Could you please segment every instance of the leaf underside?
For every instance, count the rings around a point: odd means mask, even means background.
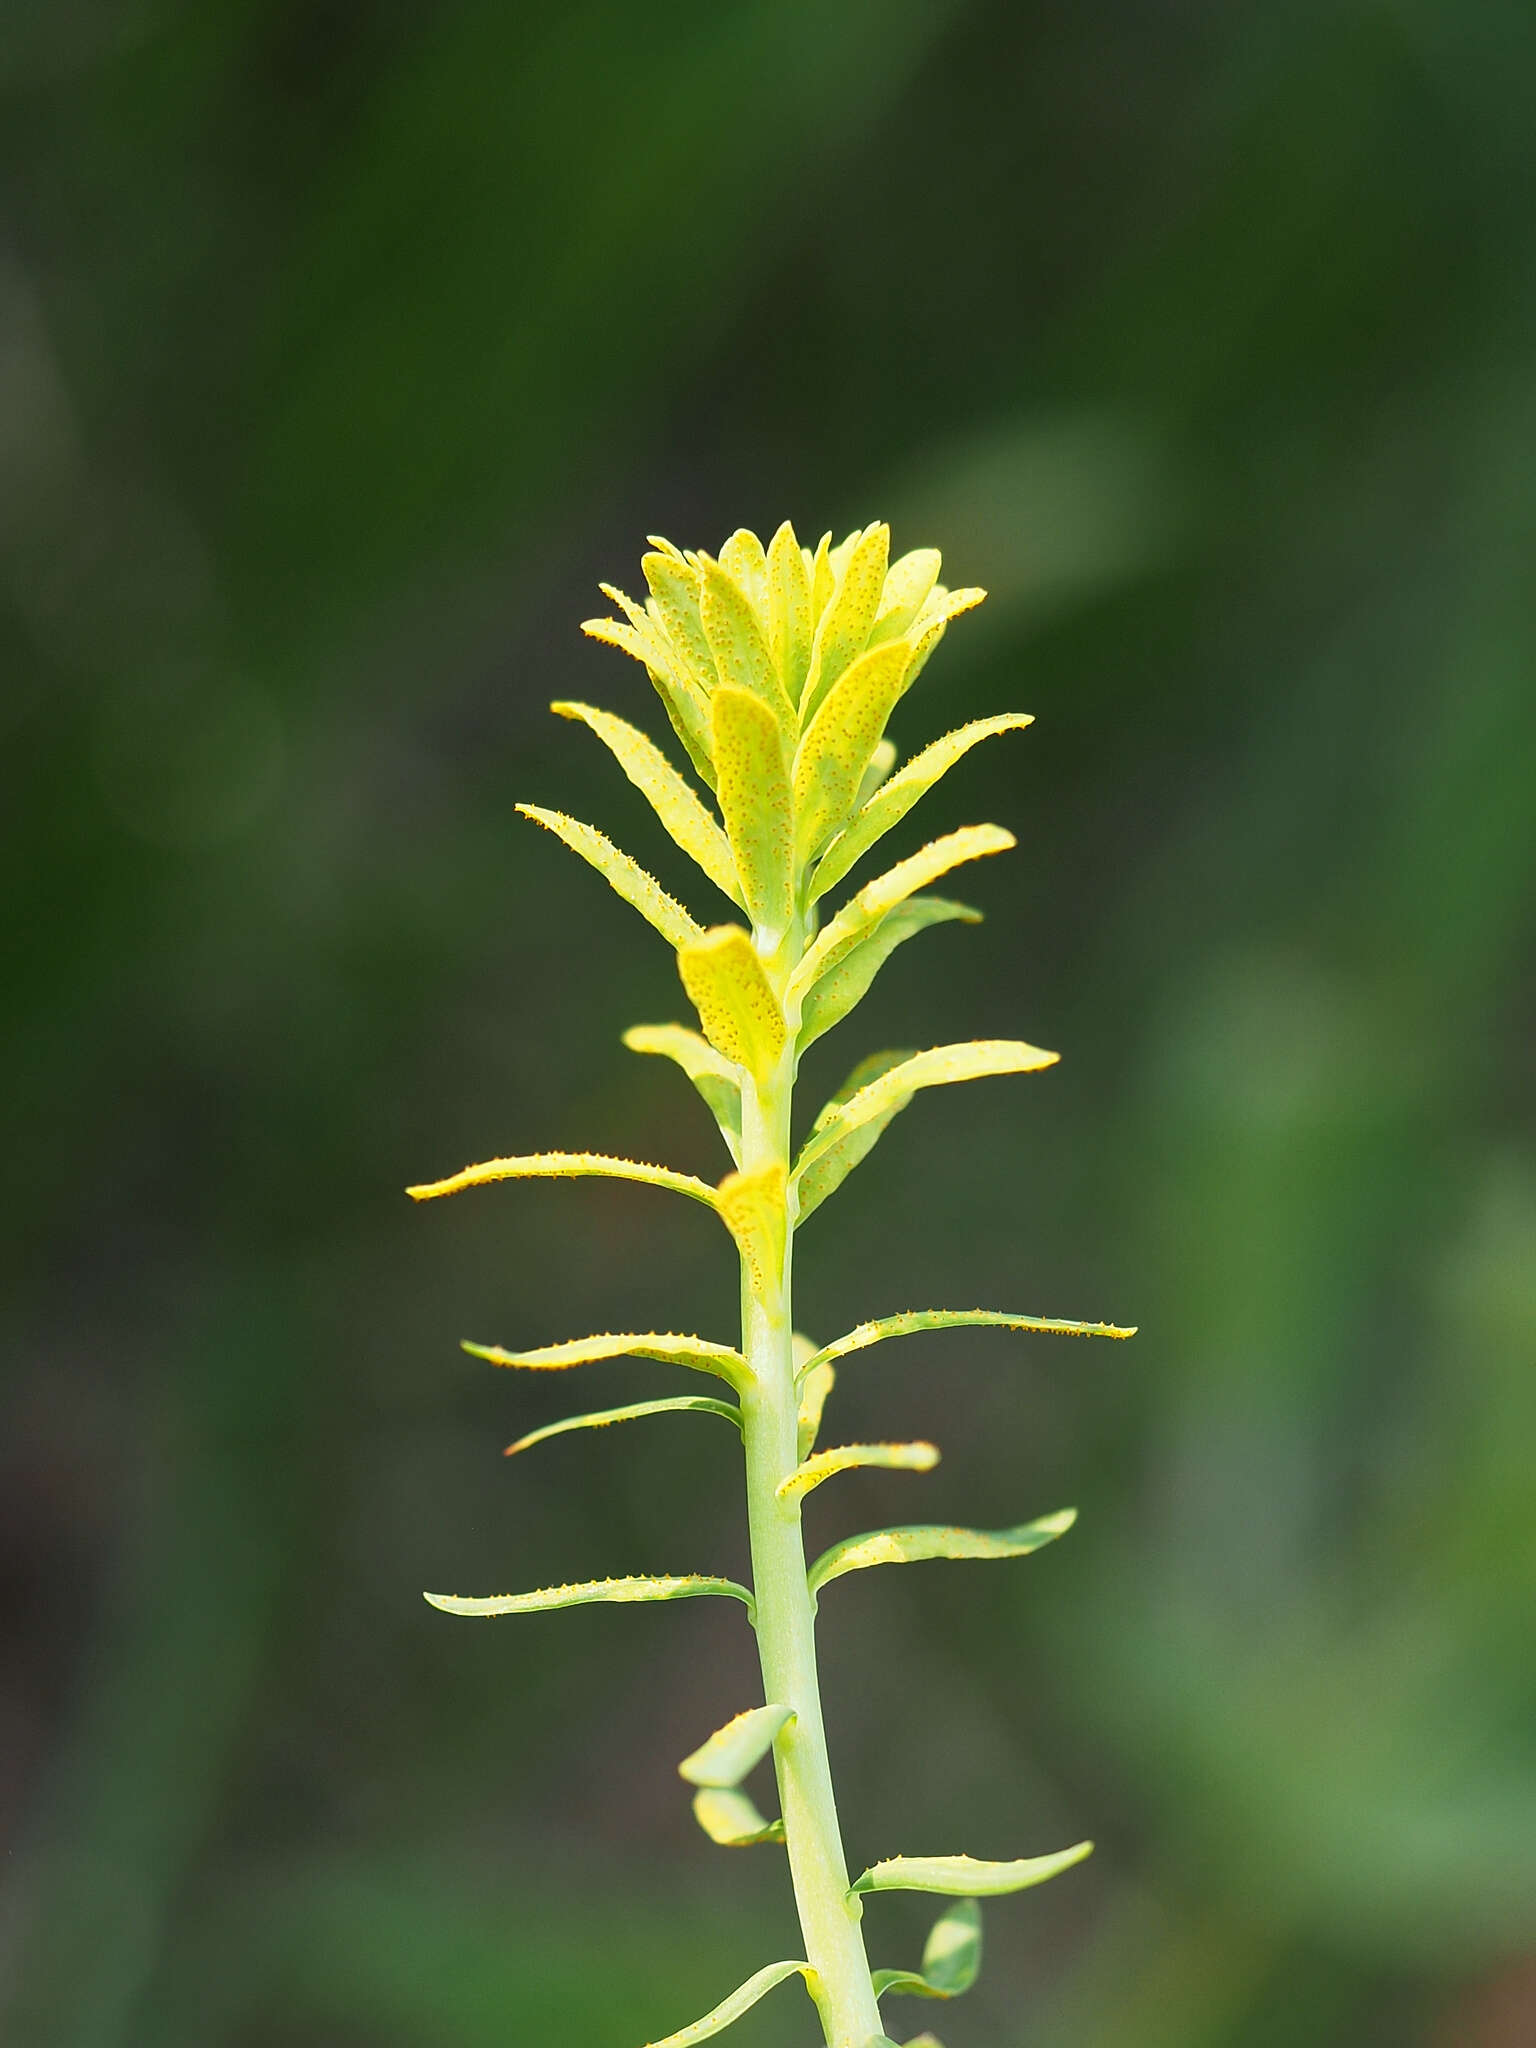
[[[701,1787],[735,1788],[767,1753],[779,1732],[793,1716],[793,1710],[781,1704],[772,1703],[744,1711],[720,1728],[677,1766],[681,1777]]]
[[[701,929],[692,916],[631,858],[594,827],[538,806],[517,804],[519,813],[546,827],[583,858],[675,948],[698,936]]]
[[[850,1572],[888,1564],[903,1564],[934,1559],[979,1560],[1007,1559],[1027,1555],[1065,1534],[1076,1519],[1076,1510],[1066,1509],[1008,1530],[984,1531],[949,1525],[918,1525],[886,1529],[848,1538],[825,1551],[810,1568],[808,1580],[813,1596],[834,1580]]]
[[[437,1181],[409,1186],[405,1191],[413,1200],[422,1201],[450,1195],[471,1187],[515,1178],[574,1178],[589,1177],[625,1179],[682,1193],[712,1209],[717,1207],[715,1190],[694,1176],[653,1165],[596,1153],[547,1152],[538,1154],[497,1158],[466,1167],[457,1173]]]
[[[882,1468],[924,1472],[932,1469],[939,1460],[939,1452],[933,1444],[922,1441],[899,1443],[869,1443],[830,1448],[805,1460],[776,1489],[780,1498],[791,1498],[803,1495],[839,1472],[859,1468]]]
[[[696,1574],[627,1576],[545,1588],[525,1593],[478,1597],[425,1593],[427,1603],[447,1613],[475,1617],[537,1612],[595,1603],[629,1604],[717,1595],[739,1599],[751,1609],[754,1603],[748,1588],[724,1578]]]
[[[666,1333],[618,1334],[608,1333],[517,1352],[465,1341],[461,1347],[470,1354],[500,1366],[539,1371],[567,1370],[582,1364],[629,1356],[670,1363],[723,1378],[734,1386],[743,1384],[748,1376],[745,1359],[731,1347],[696,1337]]]
[[[1040,1857],[1003,1862],[981,1861],[965,1855],[929,1858],[900,1856],[874,1864],[851,1886],[857,1895],[879,1890],[915,1890],[968,1897],[1001,1895],[1032,1887],[1079,1863],[1092,1852],[1093,1842],[1085,1841],[1059,1852]]]
[[[718,1846],[738,1848],[785,1842],[786,1832],[782,1819],[766,1820],[749,1796],[735,1788],[702,1787],[696,1793],[692,1803],[694,1815],[701,1829]]]
[[[972,1987],[979,1972],[982,1928],[980,1906],[974,1897],[957,1898],[934,1925],[926,1942],[920,1970],[885,1969],[873,1972],[873,1985],[877,1999],[887,1993],[941,1999],[957,1998]]]
[[[693,2048],[722,2031],[752,2007],[768,1992],[797,1972],[809,1979],[812,1974],[809,1964],[803,1961],[778,1962],[758,1971],[718,2006],[694,2024],[651,2044],[647,2048]]]
[[[1073,1321],[978,1309],[903,1312],[866,1322],[813,1355],[801,1369],[802,1378],[825,1365],[889,1339],[930,1330],[957,1327],[997,1327],[1037,1333],[1126,1339],[1136,1334],[1135,1326]]]
[[[506,1447],[505,1456],[516,1455],[552,1438],[571,1432],[603,1428],[613,1424],[664,1413],[712,1413],[728,1419],[740,1430],[742,1426],[741,1411],[733,1404],[703,1396],[680,1396],[643,1401],[609,1409],[566,1418],[532,1431]]]
[[[885,1121],[919,1089],[982,1078],[1037,1071],[1056,1063],[1060,1056],[1020,1041],[980,1040],[928,1049],[886,1071],[817,1122],[796,1164],[797,1173],[850,1133],[875,1120]]]

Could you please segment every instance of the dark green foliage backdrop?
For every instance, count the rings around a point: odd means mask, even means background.
[[[725,1855],[693,1830],[674,1760],[754,1693],[746,1630],[714,1604],[466,1627],[425,1610],[418,1589],[499,1590],[610,1571],[741,1567],[735,1469],[724,1438],[688,1420],[551,1445],[509,1469],[498,1446],[573,1401],[462,1358],[459,1335],[523,1345],[611,1326],[731,1331],[732,1262],[711,1220],[636,1188],[504,1188],[412,1212],[402,1184],[496,1151],[592,1145],[719,1172],[704,1114],[676,1075],[621,1051],[620,1029],[682,1008],[665,949],[594,877],[510,810],[517,796],[596,816],[677,887],[668,847],[595,743],[543,709],[578,694],[663,730],[642,673],[575,632],[654,531],[712,547],[735,525],[893,523],[994,596],[955,630],[899,719],[902,743],[1014,706],[1039,724],[968,759],[926,808],[927,830],[994,817],[1022,846],[966,883],[990,921],[914,944],[809,1079],[831,1083],[869,1042],[1019,1034],[1065,1051],[1052,1074],[922,1098],[805,1239],[802,1323],[823,1338],[873,1312],[971,1302],[1141,1322],[1128,1350],[957,1334],[890,1348],[847,1370],[836,1435],[934,1435],[947,1455],[933,1479],[855,1475],[812,1503],[812,1537],[927,1512],[996,1525],[1077,1501],[1079,1531],[1028,1565],[871,1575],[829,1595],[822,1636],[850,1849],[1035,1853],[1093,1833],[1091,1865],[993,1912],[982,1987],[940,2024],[951,2048],[1512,2048],[1536,2038],[1536,1198],[1531,1051],[1536,787],[1536,18],[1522,0],[1036,5],[856,0],[637,7],[13,0],[0,39],[0,573],[4,642],[6,1061],[0,2031],[17,2048],[625,2048],[680,2023],[794,1940],[774,1852]],[[922,1902],[873,1906],[880,1961],[914,1958]],[[783,1992],[732,2039],[808,2042],[810,2013]],[[658,1387],[658,1367],[594,1367],[574,1405]]]

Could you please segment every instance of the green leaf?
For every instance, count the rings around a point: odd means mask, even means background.
[[[790,702],[798,705],[809,665],[812,630],[810,567],[788,520],[774,534],[767,553],[767,609],[770,650]]]
[[[803,1461],[814,1448],[826,1401],[835,1386],[836,1370],[830,1362],[812,1366],[805,1357],[796,1356],[795,1362],[799,1395],[797,1457]]]
[[[739,1161],[741,1122],[740,1067],[715,1049],[699,1033],[676,1024],[656,1026],[634,1026],[623,1034],[623,1044],[638,1053],[670,1058],[681,1068],[711,1111],[734,1160]]]
[[[781,1161],[748,1173],[733,1173],[722,1180],[716,1191],[716,1206],[741,1251],[753,1293],[761,1300],[768,1294],[782,1268],[786,1235],[786,1175]]]
[[[477,1617],[537,1612],[595,1603],[627,1604],[720,1595],[739,1599],[752,1611],[754,1603],[749,1589],[725,1578],[695,1574],[627,1576],[545,1588],[525,1593],[482,1597],[424,1594],[429,1604],[447,1613]]]
[[[727,835],[747,907],[754,924],[778,938],[789,925],[793,907],[792,872],[794,838],[791,788],[782,732],[772,712],[759,698],[737,688],[721,686],[711,703],[712,745],[717,772],[719,797]]]
[[[1012,730],[1021,730],[1035,721],[1026,714],[1004,714],[970,723],[930,743],[870,795],[853,821],[827,848],[817,868],[812,889],[813,900],[838,883],[875,842],[896,825],[929,789],[973,747],[988,738]]]
[[[733,688],[751,696],[772,714],[776,725],[785,732],[794,730],[794,711],[783,688],[757,614],[745,592],[720,563],[702,554],[699,559],[702,578],[700,607],[703,630],[719,674],[721,687]],[[719,773],[718,737],[714,755]]]
[[[564,1434],[583,1430],[604,1428],[612,1424],[663,1413],[700,1412],[718,1414],[742,1428],[741,1412],[734,1404],[703,1396],[680,1396],[649,1400],[566,1418],[532,1431],[506,1447],[504,1456],[516,1455],[540,1443]]]
[[[718,1053],[762,1082],[772,1073],[783,1051],[788,1029],[779,1002],[749,935],[738,925],[715,926],[678,951],[677,964],[683,985],[700,1018],[706,1038]]]
[[[677,1767],[682,1778],[700,1787],[735,1788],[769,1750],[782,1727],[794,1717],[792,1708],[778,1704],[769,1704],[744,1711],[715,1732]]]
[[[1030,1332],[1125,1339],[1136,1334],[1135,1326],[1117,1326],[1105,1323],[1072,1321],[977,1309],[904,1312],[862,1323],[846,1335],[814,1354],[800,1370],[807,1377],[831,1362],[885,1340],[930,1330],[966,1326],[1007,1328]]]
[[[559,813],[522,803],[515,806],[519,813],[543,825],[573,849],[602,875],[620,896],[637,909],[676,948],[699,936],[702,928],[659,884],[597,829]]]
[[[922,1974],[931,1989],[948,1998],[962,1995],[974,1985],[980,1968],[982,1943],[982,1919],[980,1905],[974,1897],[962,1897],[945,1910],[930,1932],[922,1957]]]
[[[939,550],[924,548],[908,552],[891,565],[886,576],[879,612],[870,635],[869,645],[878,645],[907,631],[928,599],[936,583],[942,560]]]
[[[889,1116],[919,1089],[986,1077],[1041,1070],[1057,1062],[1059,1056],[1019,1041],[980,1040],[927,1050],[880,1075],[816,1125],[802,1153],[796,1171],[864,1124]]]
[[[930,2032],[925,2031],[922,2035],[913,2038],[906,2044],[906,2048],[943,2048],[943,2044]]]
[[[466,1341],[460,1347],[471,1355],[500,1366],[549,1371],[628,1355],[670,1363],[719,1377],[738,1387],[750,1377],[744,1358],[733,1348],[697,1337],[663,1333],[606,1333],[517,1352]]]
[[[466,1167],[457,1173],[434,1182],[412,1185],[405,1190],[413,1200],[421,1201],[453,1194],[467,1188],[507,1179],[596,1177],[625,1179],[678,1191],[714,1210],[718,1207],[716,1191],[698,1178],[661,1167],[594,1153],[549,1152],[531,1155],[498,1158]]]
[[[934,1991],[919,1972],[898,1968],[884,1968],[873,1971],[871,1976],[872,1986],[877,2000],[888,1994],[915,1996],[932,1998],[946,1995]]]
[[[1000,1895],[1035,1886],[1087,1858],[1094,1845],[1086,1841],[1047,1856],[1004,1862],[980,1861],[965,1855],[946,1857],[895,1857],[871,1866],[851,1887],[853,1894],[902,1889],[972,1897]]]
[[[793,775],[798,859],[807,861],[850,820],[866,772],[889,717],[904,691],[911,651],[904,641],[897,640],[857,656],[827,693],[801,739],[796,755]]]
[[[649,2044],[649,2048],[694,2048],[723,2030],[747,2011],[769,1991],[797,1972],[809,1980],[814,1973],[807,1962],[778,1962],[759,1971],[711,2012],[691,2026],[669,2036],[665,2040]]]
[[[803,996],[819,978],[837,965],[875,926],[899,904],[957,865],[1013,848],[1016,842],[1011,832],[991,825],[962,828],[937,840],[867,884],[835,914],[789,978],[787,990],[790,997]]]
[[[797,1221],[803,1223],[871,1151],[893,1116],[911,1099],[904,1095],[887,1112],[839,1138],[812,1160],[793,1182],[797,1200]],[[842,1087],[820,1113],[810,1135],[813,1139],[842,1105],[872,1081],[903,1063],[910,1055],[899,1051],[886,1051],[871,1055],[859,1063]]]
[[[735,1788],[700,1788],[693,1798],[693,1812],[701,1828],[717,1845],[736,1848],[785,1841],[785,1828],[782,1819],[766,1820],[749,1797]]]
[[[993,1560],[1026,1556],[1066,1533],[1076,1520],[1076,1509],[1066,1509],[1008,1530],[990,1532],[945,1525],[923,1525],[887,1529],[849,1538],[829,1548],[809,1570],[808,1580],[813,1596],[833,1580],[854,1571],[887,1564],[903,1564],[934,1559]]]
[[[796,1051],[801,1053],[851,1012],[864,997],[881,967],[900,944],[921,930],[948,921],[981,922],[981,913],[959,902],[932,896],[916,896],[892,909],[812,986],[804,1001]]]
[[[628,779],[648,801],[671,838],[730,900],[740,903],[740,890],[728,841],[722,829],[689,786],[645,734],[616,716],[579,702],[558,700],[549,707],[557,715],[586,723],[612,752]]]
[[[808,677],[800,708],[801,724],[809,724],[831,687],[866,646],[880,607],[888,564],[889,527],[878,521],[842,545],[848,550],[835,587],[816,627]],[[838,550],[827,558],[835,564]]]
[[[835,1474],[845,1470],[866,1467],[920,1471],[932,1470],[941,1456],[933,1444],[922,1441],[911,1442],[858,1444],[828,1449],[804,1460],[776,1489],[777,1496],[786,1499],[801,1497]]]

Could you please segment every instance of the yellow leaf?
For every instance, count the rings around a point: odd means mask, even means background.
[[[719,549],[719,562],[748,600],[766,637],[768,616],[767,597],[767,566],[763,544],[756,534],[746,529],[737,529]]]
[[[609,1333],[518,1351],[464,1341],[461,1348],[471,1355],[496,1365],[534,1371],[557,1371],[628,1355],[673,1364],[719,1377],[739,1388],[748,1374],[742,1355],[731,1347],[693,1336],[651,1332],[618,1334]]]
[[[844,1470],[870,1467],[928,1472],[938,1463],[940,1454],[933,1444],[923,1441],[903,1443],[857,1444],[827,1449],[804,1460],[793,1473],[779,1484],[776,1490],[778,1497],[787,1499],[801,1497],[827,1479]]]
[[[785,1245],[786,1214],[785,1209],[786,1172],[781,1161],[749,1173],[728,1174],[715,1191],[717,1208],[740,1249],[754,1294],[761,1299],[776,1285],[781,1272]]]
[[[950,620],[981,603],[988,594],[981,588],[969,587],[950,592],[938,585],[915,620],[906,636],[913,644],[914,650],[908,683],[915,682],[944,633]]]
[[[405,1190],[413,1200],[422,1201],[454,1194],[467,1188],[515,1178],[558,1178],[597,1177],[625,1179],[665,1188],[687,1195],[713,1209],[717,1207],[716,1191],[693,1176],[657,1166],[596,1153],[545,1152],[532,1155],[500,1157],[471,1166],[438,1181],[412,1185]]]
[[[879,611],[870,635],[870,645],[877,645],[906,632],[933,590],[941,564],[939,550],[926,548],[911,551],[892,564],[886,575]]]
[[[758,616],[745,593],[719,562],[701,555],[701,622],[722,683],[754,696],[767,706],[786,731],[793,729],[794,713],[780,681]]]
[[[856,657],[828,691],[803,736],[796,754],[793,779],[797,858],[803,862],[811,858],[850,818],[864,777],[893,708],[904,692],[911,651],[904,641],[897,640]]]
[[[702,928],[656,881],[594,827],[534,805],[517,804],[518,812],[549,829],[596,869],[621,897],[634,907],[676,948],[699,936]]]
[[[712,751],[716,763],[721,809],[745,905],[753,922],[775,946],[792,918],[793,804],[781,726],[759,696],[723,684],[712,700]]]
[[[787,1029],[780,1006],[749,936],[738,926],[717,926],[678,951],[678,966],[683,985],[700,1016],[707,1039],[717,1052],[763,1081],[771,1074],[783,1051]]]
[[[885,1115],[919,1089],[986,1077],[1041,1070],[1058,1062],[1059,1055],[1019,1041],[981,1040],[926,1050],[884,1072],[823,1118],[819,1118],[797,1164],[797,1173],[853,1131]]]
[[[798,703],[808,669],[813,625],[810,578],[806,557],[796,538],[791,524],[786,520],[772,538],[767,555],[768,624],[770,650],[791,703]]]
[[[817,625],[805,693],[801,701],[802,722],[813,716],[827,691],[855,657],[865,649],[879,609],[888,563],[889,527],[878,521],[852,540],[835,589]]]

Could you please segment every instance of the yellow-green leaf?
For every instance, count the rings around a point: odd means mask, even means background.
[[[751,1610],[753,1602],[750,1590],[728,1579],[695,1574],[628,1576],[545,1588],[527,1593],[480,1597],[425,1594],[427,1602],[442,1611],[465,1616],[480,1617],[537,1612],[595,1603],[629,1604],[719,1595],[741,1599]]]
[[[812,1363],[818,1356],[813,1347],[801,1350],[809,1341],[797,1338],[794,1360],[797,1387],[799,1391],[797,1457],[803,1461],[813,1450],[820,1427],[826,1402],[835,1386],[836,1370],[830,1362]]]
[[[831,532],[822,535],[814,551],[803,551],[811,593],[811,612],[813,632],[822,617],[836,585],[836,575],[831,562]]]
[[[818,865],[813,884],[813,897],[819,897],[843,878],[870,847],[905,816],[915,804],[968,750],[987,738],[1011,730],[1021,730],[1034,722],[1027,714],[1004,714],[970,723],[930,743],[872,793],[851,823],[827,848]]]
[[[803,1223],[870,1152],[892,1117],[912,1099],[904,1094],[882,1115],[841,1136],[807,1163],[794,1180],[798,1222]],[[813,1139],[843,1103],[875,1079],[903,1063],[909,1054],[886,1050],[869,1056],[855,1068],[841,1089],[822,1110],[811,1130]]]
[[[701,1828],[717,1845],[735,1848],[785,1841],[785,1828],[782,1819],[766,1820],[750,1797],[737,1789],[706,1787],[695,1793],[692,1803],[694,1815]]]
[[[821,933],[788,980],[789,996],[801,996],[825,973],[835,966],[898,904],[958,865],[1012,848],[1016,843],[1013,834],[993,824],[961,828],[932,842],[864,886],[838,912]]]
[[[856,808],[860,810],[891,773],[898,757],[897,749],[893,741],[887,737],[878,742],[861,782],[856,801]]]
[[[870,635],[870,645],[878,645],[907,631],[934,588],[941,565],[941,555],[937,549],[925,548],[908,552],[890,566],[885,580],[879,611]]]
[[[642,557],[642,568],[651,592],[653,629],[664,636],[664,643],[699,698],[706,703],[720,679],[703,626],[700,607],[701,580],[697,569],[675,553],[659,552]]]
[[[813,624],[809,568],[804,551],[800,548],[791,524],[786,520],[774,535],[767,553],[767,598],[770,651],[790,702],[798,704],[808,668]]]
[[[698,1032],[676,1024],[632,1027],[622,1035],[625,1046],[638,1053],[669,1058],[682,1069],[712,1112],[733,1159],[739,1162],[741,1118],[740,1067],[709,1044]]]
[[[981,1560],[1007,1559],[1027,1555],[1068,1532],[1076,1518],[1076,1509],[1067,1509],[1011,1529],[990,1532],[946,1525],[926,1525],[892,1528],[849,1538],[829,1548],[812,1566],[807,1578],[813,1596],[831,1581],[853,1571],[889,1564],[901,1564],[936,1559]]]
[[[928,1472],[938,1463],[940,1454],[933,1444],[923,1441],[901,1443],[870,1443],[831,1448],[805,1459],[776,1489],[777,1495],[785,1499],[801,1497],[835,1474],[850,1469],[871,1467]]]
[[[919,1089],[986,1077],[1041,1070],[1057,1062],[1059,1056],[1019,1041],[981,1040],[927,1050],[889,1070],[857,1092],[815,1128],[797,1164],[797,1171],[864,1123],[881,1118]]]
[[[793,1716],[793,1709],[781,1704],[768,1704],[741,1712],[717,1731],[677,1766],[680,1776],[699,1787],[735,1788],[767,1753],[781,1729]]]
[[[722,813],[744,901],[753,922],[776,942],[790,923],[793,909],[793,802],[782,728],[761,698],[734,687],[721,686],[711,702],[712,746]]]
[[[889,717],[904,690],[911,649],[899,639],[856,656],[827,692],[805,731],[796,754],[793,779],[797,859],[808,860],[850,819],[865,775]]]
[[[717,1191],[696,1177],[661,1167],[595,1153],[548,1152],[531,1155],[497,1158],[467,1167],[457,1173],[437,1181],[409,1186],[405,1192],[416,1201],[434,1199],[473,1187],[507,1179],[596,1177],[625,1179],[677,1191],[713,1209],[717,1207]]]
[[[816,626],[807,682],[800,706],[801,723],[809,721],[820,707],[821,701],[854,658],[865,650],[880,607],[888,562],[889,526],[878,521],[842,545],[848,550],[839,568],[836,586]],[[837,570],[837,550],[828,558]]]
[[[802,1961],[776,1963],[759,1971],[711,2012],[691,2026],[669,2036],[665,2040],[649,2044],[649,2048],[696,2048],[742,2016],[770,1990],[794,1974],[800,1974],[810,1981],[814,1976],[809,1964]]]
[[[767,586],[767,562],[762,542],[754,532],[744,528],[736,530],[719,549],[719,564],[746,597],[766,638],[768,621]]]
[[[699,1014],[706,1038],[716,1051],[763,1082],[770,1075],[783,1052],[787,1031],[784,1017],[760,959],[747,933],[737,926],[720,926],[700,935],[695,942],[678,949],[678,970],[685,989]]]
[[[909,685],[915,683],[953,618],[979,605],[987,595],[984,589],[969,587],[951,591],[937,585],[905,636],[913,645],[914,651],[909,676]]]
[[[716,1189],[716,1204],[744,1259],[753,1292],[762,1299],[776,1281],[782,1267],[785,1245],[786,1218],[785,1209],[786,1178],[783,1164],[779,1162],[752,1172],[729,1174]]]
[[[556,1371],[618,1357],[631,1356],[675,1364],[722,1378],[734,1385],[742,1385],[748,1376],[745,1361],[734,1348],[694,1336],[656,1333],[606,1333],[516,1352],[466,1341],[460,1347],[471,1355],[500,1366],[539,1371]]]
[[[920,1972],[892,1969],[874,1971],[872,1981],[877,1999],[889,1993],[947,2000],[970,1990],[978,1975],[981,1955],[981,1913],[978,1899],[963,1896],[947,1907],[933,1927],[926,1942]]]
[[[581,630],[590,637],[619,648],[643,664],[661,699],[674,729],[699,774],[711,788],[714,780],[708,750],[708,691],[694,677],[667,634],[659,614],[641,610],[619,592],[614,594],[630,623],[597,619],[584,622]]]
[[[701,618],[703,630],[722,683],[754,697],[769,709],[786,732],[793,729],[793,709],[784,691],[763,628],[748,596],[720,563],[701,554]]]
[[[635,908],[676,948],[699,936],[702,927],[656,881],[594,827],[535,805],[519,804],[514,808],[554,833],[598,871],[621,896]]]
[[[578,702],[560,700],[550,706],[557,715],[586,723],[612,752],[630,782],[640,790],[675,843],[688,854],[726,896],[740,904],[741,898],[730,847],[723,830],[683,779],[644,733],[612,714]]]
[[[925,1331],[954,1327],[998,1327],[1038,1333],[1126,1339],[1136,1334],[1135,1326],[1116,1326],[1108,1323],[1073,1321],[977,1309],[904,1312],[865,1322],[841,1338],[812,1355],[797,1369],[808,1382],[811,1374],[851,1354],[885,1340]]]
[[[862,999],[879,971],[896,947],[919,931],[947,921],[980,922],[981,913],[961,903],[937,897],[916,896],[890,910],[826,972],[815,982],[804,1000],[797,1049],[801,1054],[828,1030],[845,1018]]]
[[[1084,1860],[1092,1851],[1094,1843],[1086,1841],[1050,1855],[1007,1862],[980,1861],[965,1855],[941,1857],[895,1857],[872,1865],[850,1888],[856,1894],[882,1890],[904,1889],[971,1897],[1000,1895],[1031,1887]]]
[[[712,1413],[723,1417],[742,1428],[741,1412],[734,1404],[703,1396],[678,1396],[644,1401],[566,1418],[533,1430],[506,1447],[505,1456],[517,1455],[538,1444],[567,1433],[603,1428],[617,1423],[664,1413]]]

